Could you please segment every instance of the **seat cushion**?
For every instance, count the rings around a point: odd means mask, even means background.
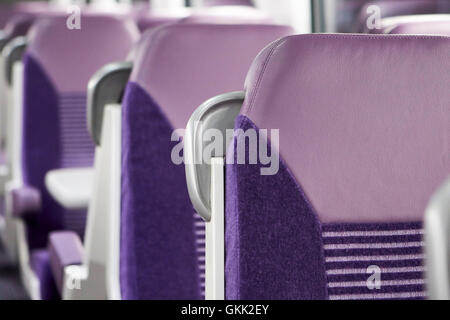
[[[32,250],[31,255],[30,264],[31,268],[34,272],[40,283],[40,292],[42,300],[56,300],[60,299],[57,288],[56,283],[53,276],[50,264],[49,252],[45,249]]]

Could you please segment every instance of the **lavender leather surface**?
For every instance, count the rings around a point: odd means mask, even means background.
[[[35,58],[46,72],[55,89],[60,92],[72,93],[85,91],[87,83],[92,75],[103,65],[125,58],[133,44],[137,41],[139,34],[136,25],[130,20],[124,23],[120,17],[97,14],[83,13],[81,30],[69,30],[66,26],[67,17],[61,16],[42,19],[37,22],[30,31],[27,54]],[[80,68],[78,62],[82,59],[84,67]],[[76,51],[72,48],[81,48]]]
[[[264,25],[241,25],[175,24],[144,34],[141,40],[143,44],[136,54],[135,64],[149,66],[145,68],[134,68],[129,80],[140,85],[155,101],[158,105],[163,106],[165,115],[175,128],[184,128],[193,110],[210,97],[227,92],[240,90],[247,71],[256,54],[266,45],[278,38],[293,33],[292,29],[284,26]],[[240,53],[224,55],[224,50],[236,50]],[[218,86],[216,82],[219,77],[222,85]],[[212,45],[219,39],[221,43]],[[235,72],[225,72],[229,70],[235,70]],[[200,47],[195,44],[202,43]]]
[[[430,195],[448,174],[450,155],[448,144],[449,123],[447,119],[449,95],[450,63],[448,56],[450,41],[449,37],[403,36],[306,35],[289,37],[264,50],[252,67],[246,82],[247,96],[241,114],[248,117],[260,128],[279,128],[281,155],[309,198],[321,221],[327,223],[421,221]]]
[[[84,255],[84,250],[83,245],[77,233],[65,231],[67,232],[54,232],[49,235],[48,251],[51,269],[60,294],[63,290],[64,270],[65,267],[73,265],[80,265],[83,263]]]
[[[17,189],[12,190],[12,214],[16,217],[24,217],[25,215],[39,212],[41,208],[41,195],[39,190],[35,188],[31,187],[24,186]]]

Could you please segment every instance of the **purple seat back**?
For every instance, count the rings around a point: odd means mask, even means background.
[[[448,111],[450,70],[449,54],[450,37],[405,36],[305,35],[289,37],[265,49],[253,64],[246,82],[247,93],[242,112],[236,121],[236,129],[279,129],[280,143],[278,148],[281,160],[279,173],[272,176],[261,176],[258,165],[227,165],[226,218],[226,297],[232,299],[358,299],[424,298],[422,220],[430,195],[448,175],[450,160]],[[373,272],[381,272],[381,288],[372,290],[366,284]],[[237,156],[232,151],[228,157]]]
[[[266,25],[173,24],[145,33],[135,54],[135,64],[123,102],[121,225],[120,279],[122,299],[201,299],[203,295],[204,267],[204,227],[200,217],[195,214],[188,195],[183,166],[173,164],[170,153],[177,142],[171,141],[172,131],[176,128],[184,128],[190,116],[199,105],[210,97],[229,91],[238,90],[253,59],[262,48],[272,41],[293,32],[289,27]]]
[[[84,229],[84,212],[69,212],[58,206],[48,193],[44,185],[45,174],[50,170],[59,168],[92,166],[94,147],[86,128],[86,92],[89,79],[99,68],[108,63],[124,59],[138,36],[138,32],[134,24],[112,17],[84,13],[82,17],[81,30],[69,30],[66,26],[66,15],[44,18],[35,24],[29,34],[29,42],[24,59],[24,86],[22,154],[22,163],[24,184],[37,188],[42,193],[42,209],[40,213],[30,217],[27,221],[29,246],[33,249],[46,246],[48,232],[66,227],[82,233]]]

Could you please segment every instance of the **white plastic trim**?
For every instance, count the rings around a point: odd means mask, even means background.
[[[80,266],[67,266],[64,271],[64,281],[63,298],[67,300],[91,300],[120,299],[119,275],[120,233],[120,208],[121,124],[121,107],[118,103],[105,106],[101,144],[96,148],[93,178],[92,195],[89,205],[86,228],[85,245],[85,263]]]
[[[426,210],[425,217],[425,240],[426,244],[425,249],[426,254],[427,286],[429,298],[435,300],[450,300],[450,178],[433,196]]]
[[[11,146],[8,150],[11,154],[11,164],[12,180],[19,181],[23,181],[22,176],[21,160],[22,142],[22,133],[23,103],[23,62],[16,62],[13,66],[13,75],[12,98],[13,99],[11,105],[13,110],[7,113],[12,115],[11,123],[12,127],[8,134],[11,138]]]
[[[21,270],[25,270],[28,267],[21,264],[28,263],[26,259],[20,259],[20,250],[26,248],[28,251],[25,235],[19,234],[17,219],[12,216],[12,207],[11,190],[22,186],[22,173],[20,164],[22,132],[22,104],[23,82],[23,65],[20,61],[13,65],[12,87],[7,86],[5,91],[7,123],[6,134],[6,152],[7,158],[6,169],[8,173],[7,180],[4,185],[5,203],[5,214],[0,229],[0,235],[6,249],[9,259],[15,263],[18,259],[21,266]],[[19,245],[17,241],[25,239],[25,242]],[[22,274],[22,280],[25,275]]]
[[[26,228],[23,220],[15,219],[16,228],[17,232],[17,238],[19,257],[21,276],[22,282],[27,292],[32,300],[41,300],[40,289],[40,284],[38,279],[34,272],[31,268],[29,251],[26,233]]]
[[[49,192],[59,204],[68,209],[86,209],[88,206],[92,195],[93,183],[93,175],[94,173],[92,168],[81,168],[77,169],[68,169],[54,170],[47,173],[45,179],[45,184]]]
[[[122,118],[120,105],[108,105],[105,109],[101,143],[102,148],[104,148],[103,153],[102,165],[105,166],[105,184],[103,184],[105,200],[105,204],[109,204],[106,213],[109,218],[106,225],[107,229],[106,236],[107,245],[106,276],[107,298],[113,300],[120,300],[121,296],[119,276],[120,264],[120,237],[121,179],[121,149],[122,137],[121,122]]]
[[[205,288],[205,296],[206,300],[224,300],[225,296],[224,282],[224,257],[225,253],[224,244],[224,158],[211,158],[211,220],[205,224],[206,232],[206,249],[205,254],[206,274],[205,279],[206,283]]]

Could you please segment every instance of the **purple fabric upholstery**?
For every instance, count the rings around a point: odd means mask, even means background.
[[[404,15],[427,14],[438,13],[444,11],[445,12],[447,8],[443,6],[443,2],[447,2],[447,0],[381,0],[369,2],[361,8],[360,14],[358,20],[359,21],[358,26],[358,31],[362,31],[367,32],[366,22],[369,16],[367,12],[368,7],[372,5],[377,5],[381,10],[381,18]]]
[[[78,235],[73,232],[54,232],[49,235],[48,251],[51,268],[59,292],[62,293],[64,276],[64,268],[73,265],[81,265],[84,260],[84,250],[83,245]]]
[[[199,268],[202,243],[199,238],[203,227],[194,216],[186,187],[184,168],[173,164],[171,160],[171,151],[176,142],[169,141],[173,128],[183,128],[194,110],[209,97],[225,92],[239,89],[253,58],[265,45],[284,35],[292,33],[291,29],[285,27],[261,25],[249,26],[176,24],[158,28],[144,35],[135,53],[135,65],[124,97],[122,135],[122,166],[120,279],[122,299],[201,299],[202,295],[203,270]]]
[[[28,214],[32,213],[36,213],[40,211],[41,207],[41,196],[40,192],[36,188],[24,186],[20,188],[12,190],[12,214],[16,217],[23,217]]]
[[[327,299],[325,270],[323,262],[321,227],[313,209],[285,165],[281,163],[279,174],[258,179],[261,165],[242,166],[229,164],[226,168],[226,209],[225,226],[226,260],[225,267],[226,299],[239,300],[316,299]],[[236,129],[258,129],[245,117],[241,116],[236,121]],[[228,156],[234,157],[237,155],[229,152]],[[248,144],[246,151],[248,155]]]
[[[34,187],[41,192],[42,208],[42,214],[35,215],[32,222],[28,222],[28,239],[29,245],[32,249],[45,247],[47,243],[47,235],[49,231],[61,229],[63,225],[62,220],[62,209],[52,198],[45,187],[44,180],[47,172],[60,166],[59,156],[60,152],[59,136],[57,107],[58,100],[56,91],[39,64],[28,54],[24,59],[24,103],[22,153],[22,160],[23,180],[26,185]],[[40,119],[45,115],[44,119],[37,121],[35,119]]]
[[[279,151],[281,156],[280,171],[274,176],[260,176],[259,165],[228,165],[226,190],[226,298],[255,299],[304,298],[301,283],[320,298],[339,299],[425,299],[423,275],[423,216],[430,194],[448,174],[450,151],[447,139],[450,65],[448,58],[450,37],[412,36],[325,35],[304,35],[285,38],[269,46],[258,56],[250,70],[246,83],[246,98],[235,128],[280,129]],[[371,275],[370,266],[380,267],[381,290],[370,290],[366,283]],[[312,263],[315,268],[301,268],[302,264]],[[231,151],[227,157],[236,156]]]
[[[403,223],[399,224],[335,224],[323,225],[322,232],[329,298],[333,300],[366,299],[421,299],[426,298],[424,276],[423,231],[421,223]],[[366,270],[371,266],[377,266],[381,272],[381,285],[379,289],[373,290],[369,289],[366,282],[371,273]]]
[[[123,149],[122,204],[120,274],[122,295],[122,299],[200,299],[199,278],[195,253],[194,226],[191,213],[193,210],[185,187],[184,169],[171,163],[170,153],[175,143],[168,138],[173,130],[158,106],[138,84],[130,83],[126,91],[123,109]]]
[[[54,280],[50,264],[48,251],[44,249],[39,250],[33,250],[31,253],[30,264],[31,268],[34,272],[38,279],[40,283],[40,294],[42,300],[59,300],[59,296],[55,281]]]
[[[392,29],[388,34],[418,34],[439,35],[443,35],[450,36],[450,14],[448,21],[425,22],[415,23],[408,23],[400,24]]]

